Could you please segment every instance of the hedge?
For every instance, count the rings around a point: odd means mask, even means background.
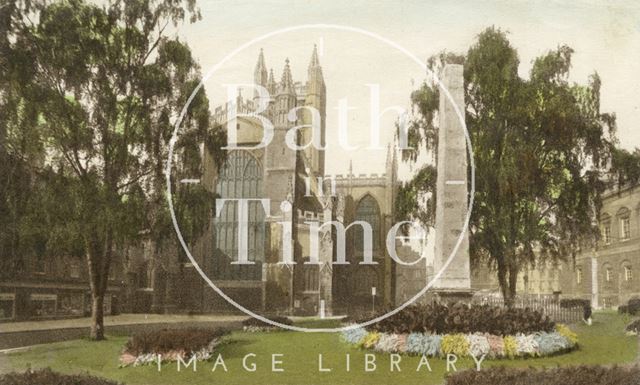
[[[528,334],[538,332],[550,332],[554,330],[555,324],[540,312],[531,309],[509,308],[486,305],[475,305],[457,304],[450,306],[434,303],[423,305],[412,305],[395,314],[367,327],[367,330],[393,334],[427,333],[443,335],[460,333],[464,334],[483,333],[495,335],[505,335]],[[356,323],[363,323],[366,319],[356,320]]]
[[[159,354],[177,350],[182,351],[196,351],[205,347],[213,340],[229,333],[227,329],[207,328],[200,328],[192,327],[183,329],[163,329],[154,331],[137,333],[132,336],[127,342],[125,346],[126,351],[135,355],[149,353],[154,353]]]
[[[453,373],[446,377],[445,385],[575,385],[638,385],[640,381],[640,367],[627,367],[578,366],[576,367],[564,367],[544,370],[531,368],[525,369],[495,367],[479,370],[469,370]]]
[[[577,299],[575,298],[571,299],[563,298],[565,299],[560,299],[560,307],[565,308],[574,308],[578,307],[580,308],[591,307],[591,301],[587,299]]]
[[[627,305],[622,305],[618,306],[618,312],[622,314],[639,315],[640,315],[640,298],[633,298],[628,301]]]
[[[279,330],[279,327],[262,321],[256,318],[248,318],[242,321],[243,326],[243,330],[250,332],[268,331]],[[287,317],[279,316],[270,316],[266,318],[272,321],[289,326],[293,325],[293,321]]]
[[[47,368],[39,370],[20,373],[11,373],[0,375],[0,384],[3,385],[119,385],[120,383],[113,381],[85,374],[79,374],[69,375],[57,373]]]
[[[640,313],[640,299],[636,298],[629,300],[627,305],[628,309],[628,313],[632,315],[639,315]]]
[[[146,332],[136,333],[128,340],[120,357],[121,366],[132,365],[136,366],[155,362],[159,359],[163,361],[176,361],[179,357],[187,358],[195,355],[197,360],[208,360],[216,346],[220,343],[221,338],[230,332],[226,329],[212,328],[198,328],[193,327],[181,329],[164,329]]]

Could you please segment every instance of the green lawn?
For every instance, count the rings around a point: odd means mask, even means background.
[[[410,384],[440,384],[446,372],[446,362],[441,359],[428,359],[433,372],[428,372],[424,365],[420,372],[415,372],[419,362],[419,357],[402,356],[400,371],[390,372],[389,355],[376,354],[377,371],[373,372],[364,372],[365,351],[353,348],[341,342],[338,335],[322,333],[303,333],[283,331],[279,332],[254,334],[237,332],[226,338],[230,341],[220,349],[229,372],[224,372],[221,366],[212,373],[213,362],[199,363],[197,372],[193,373],[192,368],[178,372],[175,365],[165,364],[160,373],[155,366],[118,368],[118,356],[127,336],[110,336],[108,341],[98,343],[80,340],[57,343],[36,347],[24,352],[10,354],[9,359],[12,367],[18,371],[29,367],[48,367],[61,372],[87,372],[131,384],[173,385],[178,384],[236,384],[245,383],[268,384],[389,384],[395,383]],[[545,358],[485,361],[482,366],[502,365],[526,367],[531,366],[553,367],[562,365],[631,363],[637,358],[637,337],[625,336],[623,328],[631,319],[609,312],[595,313],[593,326],[577,325],[571,327],[579,334],[580,349],[571,353]],[[272,353],[282,353],[284,372],[271,372],[271,357]],[[249,353],[255,353],[248,363],[256,362],[256,372],[246,372],[242,366],[242,357]],[[323,367],[332,368],[332,372],[319,372],[318,367],[318,353],[323,354]],[[472,367],[473,360],[464,360],[457,364],[458,369]],[[347,373],[345,365],[346,354],[350,354],[351,370]]]

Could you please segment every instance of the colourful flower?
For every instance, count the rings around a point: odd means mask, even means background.
[[[375,350],[382,352],[397,352],[401,351],[399,347],[401,342],[400,335],[396,334],[382,334],[379,339],[375,346]]]
[[[529,335],[519,334],[515,337],[517,345],[517,353],[520,355],[529,355],[536,356],[539,352],[538,345],[535,339],[534,340],[534,335]]]
[[[464,334],[450,334],[442,337],[441,347],[441,351],[443,355],[450,354],[454,354],[457,356],[465,356],[469,355],[469,351],[470,345],[468,340]]]
[[[506,357],[512,358],[518,355],[518,348],[516,338],[512,336],[505,336],[503,340],[504,346],[504,353]]]
[[[376,332],[371,332],[366,335],[362,341],[362,346],[365,348],[372,348],[378,341],[381,335],[380,333]]]
[[[426,334],[418,333],[410,333],[406,338],[406,352],[416,354],[430,356],[435,356],[439,354],[441,341],[441,336],[437,335]]]
[[[351,344],[360,345],[362,341],[367,334],[367,332],[364,328],[360,327],[349,329],[343,331],[341,336],[344,341]]]
[[[534,337],[538,346],[539,351],[541,355],[547,355],[555,353],[559,351],[565,350],[570,348],[571,346],[570,342],[563,336],[557,332],[548,333],[546,332],[539,332]]]
[[[562,324],[556,324],[556,331],[561,335],[567,339],[571,345],[572,346],[576,345],[578,342],[578,338],[577,334],[567,327],[566,325]]]
[[[489,334],[485,334],[490,347],[490,357],[501,357],[505,356],[505,346],[504,341],[502,336],[493,335]]]
[[[491,348],[487,337],[481,334],[468,334],[467,338],[469,345],[469,353],[478,358],[482,357],[482,356],[490,353]]]

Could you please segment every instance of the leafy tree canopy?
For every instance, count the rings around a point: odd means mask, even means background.
[[[496,268],[504,297],[508,301],[514,298],[518,271],[526,264],[535,264],[538,260],[567,258],[598,236],[594,220],[601,205],[601,195],[607,186],[606,179],[613,154],[621,154],[615,150],[615,116],[600,111],[600,78],[594,73],[586,85],[572,84],[568,80],[573,50],[566,46],[560,46],[535,60],[527,79],[517,75],[520,62],[516,49],[510,45],[506,33],[492,26],[479,34],[477,40],[464,56],[443,53],[431,59],[428,64],[436,72],[447,63],[464,64],[466,122],[473,147],[476,167],[476,192],[470,227],[470,246],[472,260],[477,263],[487,263]],[[411,146],[423,145],[437,153],[437,113],[439,92],[434,82],[427,82],[411,96],[413,103],[419,113],[410,126],[409,137]],[[404,159],[416,159],[413,153],[406,153]],[[406,206],[412,206],[401,198],[397,200]],[[432,189],[431,185],[421,184],[424,189]]]

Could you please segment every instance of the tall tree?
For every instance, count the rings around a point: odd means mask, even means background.
[[[621,188],[629,184],[636,184],[640,179],[640,149],[636,148],[631,152],[624,149],[616,148],[613,152],[612,156],[610,174],[611,180],[616,183],[618,188]]]
[[[606,186],[605,179],[615,143],[615,116],[600,112],[600,79],[595,73],[587,85],[570,84],[568,78],[573,50],[566,46],[560,46],[535,60],[527,80],[518,75],[519,61],[517,51],[510,45],[505,33],[495,28],[488,28],[479,35],[477,40],[464,57],[441,55],[433,63],[453,61],[464,64],[466,122],[473,148],[476,168],[476,194],[470,225],[470,250],[474,263],[486,263],[495,268],[504,300],[509,306],[515,297],[518,274],[523,266],[545,260],[570,258],[581,246],[599,236],[594,222],[601,204],[600,197]],[[422,120],[410,127],[417,141],[435,137],[438,89],[428,84],[418,97],[431,107],[422,112]]]
[[[410,97],[412,109],[412,118],[408,121],[407,134],[407,148],[401,150],[402,161],[414,165],[421,153],[428,152],[432,153],[431,160],[437,161],[438,129],[435,120],[439,102],[439,94],[435,77],[430,75],[418,90],[413,91]],[[395,209],[396,221],[417,221],[427,228],[433,228],[435,220],[437,170],[434,163],[425,163],[417,171],[412,179],[403,183],[399,186],[395,202]],[[443,52],[428,58],[427,65],[431,74],[437,74],[445,64],[450,63],[462,64],[465,57],[447,52]],[[400,127],[396,123],[396,138],[399,134]],[[408,230],[405,226],[404,231]]]
[[[92,297],[92,319],[91,338],[99,340],[104,338],[103,307],[109,270],[114,254],[128,240],[133,239],[143,224],[144,218],[137,216],[142,210],[132,211],[132,205],[138,208],[144,192],[143,180],[155,171],[153,156],[148,151],[153,141],[169,139],[153,130],[156,123],[173,118],[159,105],[180,101],[166,96],[174,85],[169,78],[178,81],[177,73],[192,74],[193,62],[184,63],[185,46],[167,35],[167,27],[182,22],[188,15],[193,22],[199,17],[193,0],[124,1],[116,0],[100,5],[88,4],[81,0],[69,0],[57,2],[13,0],[11,6],[13,10],[10,45],[14,51],[16,60],[21,59],[27,75],[20,90],[28,106],[37,106],[37,124],[48,147],[46,164],[57,164],[77,187],[75,216],[81,236],[88,267]]]
[[[144,88],[151,91],[144,94],[140,102],[144,109],[146,118],[142,124],[144,137],[144,151],[149,160],[150,175],[144,177],[142,182],[147,199],[144,222],[154,247],[152,251],[152,270],[157,282],[167,281],[167,276],[173,273],[184,255],[177,242],[167,203],[165,168],[169,153],[169,140],[173,133],[176,118],[189,97],[200,81],[199,68],[188,46],[178,41],[164,40],[158,47],[157,59],[152,63],[143,67],[140,72],[140,80],[145,83]],[[209,101],[203,90],[195,95],[180,126],[179,140],[174,147],[175,158],[173,171],[172,186],[175,214],[185,240],[192,246],[207,228],[213,215],[215,196],[201,184],[179,184],[180,179],[202,176],[204,156],[205,152],[213,155],[215,163],[220,167],[224,162],[225,152],[220,149],[226,142],[226,134],[219,125],[210,127]],[[165,297],[160,285],[154,289],[152,307],[154,311],[161,311],[162,301]]]

